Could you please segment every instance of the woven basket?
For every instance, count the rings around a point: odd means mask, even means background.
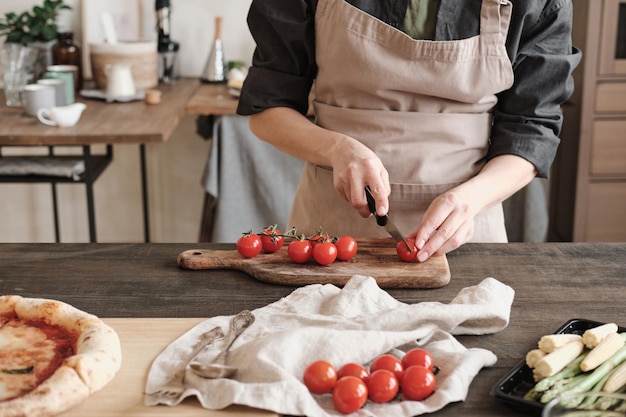
[[[126,64],[130,65],[134,83],[136,89],[140,90],[152,88],[158,84],[158,58],[156,42],[124,42],[126,43],[106,44],[90,44],[90,57],[93,79],[98,89],[106,90],[107,84],[107,78],[105,72],[105,66],[109,64]]]

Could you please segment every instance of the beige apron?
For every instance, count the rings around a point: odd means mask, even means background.
[[[507,0],[482,0],[480,34],[468,39],[449,41],[416,40],[342,0],[319,0],[316,13],[316,57],[319,69],[315,84],[315,111],[317,124],[327,129],[344,133],[362,142],[377,154],[388,171],[391,185],[389,214],[402,233],[407,234],[416,229],[425,210],[435,197],[476,175],[485,163],[492,122],[491,110],[497,101],[495,94],[512,86],[513,72],[505,47],[512,4]],[[388,235],[372,218],[364,219],[334,191],[331,169],[306,163],[293,203],[289,225],[308,235],[321,226],[334,235],[350,234],[355,237],[383,237]],[[507,242],[502,206],[498,204],[476,216],[473,242]]]

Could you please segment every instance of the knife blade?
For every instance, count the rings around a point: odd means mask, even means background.
[[[410,253],[411,247],[397,228],[388,215],[380,216],[376,213],[376,209],[375,200],[369,186],[365,186],[365,191],[369,210],[375,217],[378,225],[384,227],[385,229],[391,236],[396,242],[403,242]]]

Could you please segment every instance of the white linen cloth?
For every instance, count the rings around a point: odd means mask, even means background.
[[[236,379],[203,379],[188,370],[186,375],[187,389],[179,399],[162,399],[146,394],[145,404],[149,406],[159,404],[176,405],[188,396],[196,395],[204,408],[221,409],[233,404],[241,404],[282,414],[315,417],[341,416],[334,408],[330,394],[311,395],[301,380],[304,370],[313,360],[326,359],[337,367],[349,362],[367,364],[378,355],[389,352],[400,357],[411,348],[419,346],[429,350],[439,368],[435,392],[424,401],[397,401],[381,404],[370,403],[353,415],[360,417],[413,416],[442,409],[447,403],[465,400],[471,382],[481,368],[495,364],[497,357],[491,352],[481,348],[466,349],[452,335],[478,335],[498,332],[507,326],[514,295],[513,289],[492,278],[486,278],[478,284],[464,289],[448,304],[433,301],[410,304],[400,302],[381,289],[373,278],[354,275],[342,289],[330,284],[314,284],[299,288],[283,299],[253,311],[256,321],[235,342],[228,356],[228,364],[239,367]],[[231,316],[218,316],[200,323],[171,344],[155,359],[147,380],[146,393],[156,392],[181,367],[200,335],[218,325],[227,333]],[[198,361],[209,361],[216,356],[222,346],[218,343],[199,357]]]
[[[42,175],[72,178],[75,181],[79,181],[82,175],[85,171],[85,165],[83,160],[79,158],[39,157],[9,157],[5,158],[0,158],[0,175],[13,175],[17,176],[38,175]]]

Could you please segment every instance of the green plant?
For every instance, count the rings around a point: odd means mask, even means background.
[[[0,18],[0,36],[6,36],[5,41],[11,43],[20,43],[25,45],[34,42],[47,42],[56,39],[58,32],[58,27],[56,23],[56,19],[60,10],[71,10],[70,6],[64,3],[64,0],[44,0],[42,6],[34,6],[31,11],[26,11],[19,14],[13,12],[9,12],[4,15],[4,18]]]

